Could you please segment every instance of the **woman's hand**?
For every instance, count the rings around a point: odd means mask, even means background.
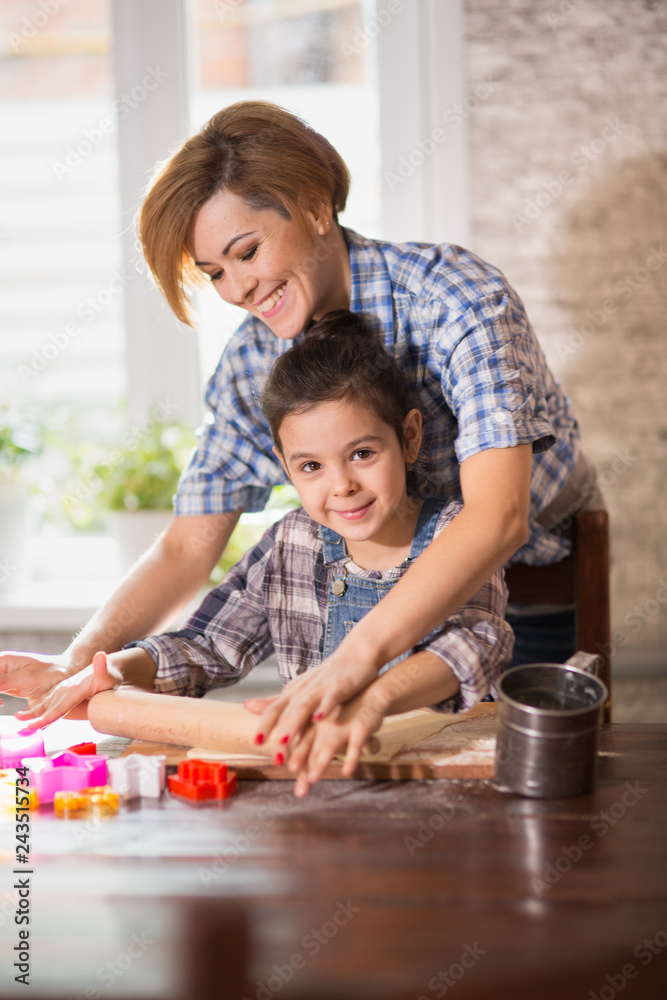
[[[272,736],[271,743],[279,748],[288,744],[293,745],[306,728],[311,720],[317,721],[329,715],[336,707],[348,702],[377,677],[379,667],[370,660],[347,651],[345,639],[333,653],[314,670],[310,670],[286,684],[281,694],[264,704],[258,728],[258,742],[267,743]],[[257,707],[253,708],[246,702],[246,708],[257,713]]]
[[[5,651],[0,654],[0,692],[10,695],[30,700],[44,697],[59,683],[69,676],[77,672],[80,668],[67,665],[64,658],[58,655]]]
[[[298,797],[305,797],[311,785],[321,778],[330,762],[337,753],[346,751],[341,770],[343,777],[352,777],[364,747],[370,736],[380,728],[385,714],[377,705],[377,699],[369,700],[366,690],[344,705],[337,706],[328,716],[317,723],[313,723],[296,745],[289,758],[288,769],[296,775],[294,794]]]
[[[94,655],[92,664],[77,673],[62,680],[44,695],[40,694],[34,698],[30,698],[29,708],[15,713],[16,718],[28,724],[27,728],[33,730],[41,728],[66,715],[71,718],[86,718],[85,703],[96,694],[117,687],[123,680],[121,673],[107,662],[106,652],[98,652]]]
[[[355,771],[364,746],[370,736],[380,728],[389,702],[378,699],[372,685],[359,695],[343,705],[337,705],[327,717],[315,723],[310,723],[291,751],[286,743],[272,743],[276,755],[282,755],[282,759],[274,757],[275,764],[282,764],[285,757],[289,754],[288,769],[296,775],[294,793],[297,797],[306,795],[310,786],[320,779],[334,756],[341,751],[346,750],[344,761],[341,767],[342,776],[351,777]],[[260,715],[280,699],[276,698],[247,700],[244,704],[249,711]]]
[[[320,779],[334,755],[345,749],[345,757],[341,768],[343,776],[352,777],[364,746],[372,734],[379,729],[385,716],[431,705],[452,697],[460,690],[460,682],[453,670],[439,655],[425,649],[412,654],[375,679],[345,704],[336,706],[325,718],[307,723],[302,735],[292,739],[274,736],[268,740],[269,750],[275,754],[274,763],[281,765],[288,757],[288,767],[296,775],[295,796],[306,795],[311,784]],[[246,700],[246,709],[263,718],[278,707],[283,695],[271,698]]]

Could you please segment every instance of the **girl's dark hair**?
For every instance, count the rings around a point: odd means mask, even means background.
[[[397,363],[385,350],[376,335],[361,316],[346,310],[337,310],[327,314],[309,328],[303,340],[282,354],[273,365],[262,394],[261,405],[277,448],[281,450],[279,432],[282,421],[290,414],[301,413],[320,403],[328,401],[352,400],[366,406],[393,428],[402,444],[404,419],[410,408],[407,388]]]

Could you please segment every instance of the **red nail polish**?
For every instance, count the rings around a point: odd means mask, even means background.
[[[315,713],[317,714],[312,715],[312,721],[318,721],[323,718],[323,713],[321,712]]]
[[[289,735],[285,735],[280,739],[280,743],[283,744],[287,744],[289,741]]]
[[[278,765],[282,765],[284,762],[284,756],[281,752],[277,752],[275,756],[275,764]]]
[[[255,744],[259,745],[263,743],[264,741],[264,735],[260,733],[256,735],[255,740]]]

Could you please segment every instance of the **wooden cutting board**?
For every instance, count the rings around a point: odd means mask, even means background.
[[[368,761],[359,764],[354,774],[354,779],[387,780],[403,780],[437,778],[476,779],[491,779],[494,772],[496,704],[482,703],[464,715],[455,723],[424,740],[410,750],[402,750],[388,762]],[[221,760],[229,764],[241,780],[295,780],[286,767],[273,765],[271,759],[252,754],[233,754],[208,756],[206,751],[195,752],[191,748],[133,740],[121,756],[133,753],[166,754],[168,765],[175,765],[188,757]],[[333,761],[323,775],[323,779],[341,779],[341,762]]]

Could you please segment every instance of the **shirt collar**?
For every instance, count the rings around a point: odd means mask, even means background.
[[[385,257],[378,242],[364,237],[350,229],[342,228],[349,252],[351,276],[351,311],[362,315],[380,336],[385,346],[392,353],[395,340],[393,289]]]

